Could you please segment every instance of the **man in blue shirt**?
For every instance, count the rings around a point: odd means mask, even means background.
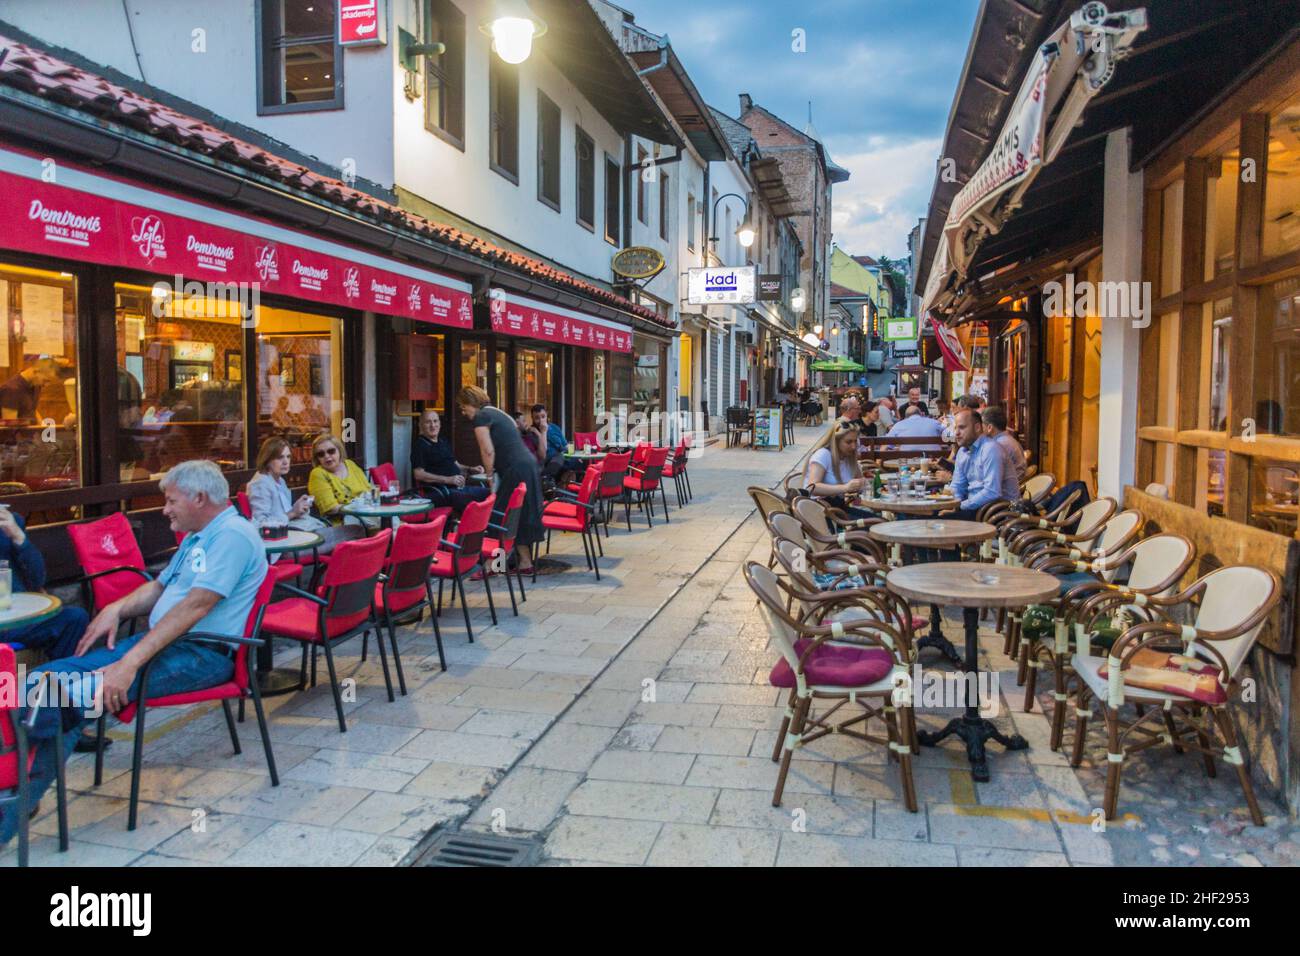
[[[544,459],[540,464],[542,474],[547,477],[556,479],[561,486],[565,483],[557,479],[563,471],[579,471],[583,465],[579,460],[566,458],[567,440],[563,431],[557,424],[549,421],[547,409],[543,404],[536,404],[531,407],[532,431],[539,436],[544,436],[545,442]]]
[[[940,440],[933,444],[921,444],[905,446],[906,450],[919,452],[930,451],[942,451],[946,447],[942,444],[943,426],[939,421],[922,413],[919,406],[913,405],[907,408],[906,417],[894,424],[887,433],[887,437],[930,437]]]
[[[9,630],[0,635],[7,644],[41,650],[51,659],[72,656],[87,626],[88,616],[82,608],[66,605],[53,617],[22,628]],[[0,560],[8,561],[12,572],[12,591],[40,591],[46,582],[46,570],[42,554],[26,535],[23,520],[4,506],[0,506]]]
[[[170,520],[172,531],[187,535],[162,575],[101,610],[90,623],[72,656],[32,670],[29,680],[36,681],[47,671],[60,676],[59,687],[68,687],[75,706],[40,709],[31,731],[36,751],[31,773],[33,804],[56,777],[54,735],[62,733],[69,753],[83,725],[105,710],[116,713],[139,696],[139,673],[150,660],[148,696],[164,696],[216,686],[232,678],[232,657],[214,647],[177,640],[191,631],[242,637],[257,592],[267,572],[265,550],[256,530],[230,506],[228,481],[213,461],[188,461],[171,469],[159,484],[165,496],[164,516]],[[117,641],[120,622],[148,614],[148,631]],[[0,845],[17,832],[12,809],[0,815]]]
[[[1013,473],[1008,476],[1008,461],[1004,450],[994,440],[983,434],[983,425],[980,413],[964,407],[957,414],[955,421],[955,432],[959,448],[956,458],[954,475],[951,484],[952,492],[959,500],[959,516],[973,521],[979,509],[996,500],[1014,500],[1018,495],[1018,486],[1015,482]]]

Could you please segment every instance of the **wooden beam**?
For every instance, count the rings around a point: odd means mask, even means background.
[[[1184,172],[1183,213],[1181,240],[1181,276],[1183,284],[1201,282],[1204,274],[1208,179],[1210,170],[1208,160],[1194,157],[1186,160]],[[1203,307],[1199,304],[1184,304],[1179,313],[1179,351],[1177,365],[1178,372],[1175,427],[1180,431],[1196,429],[1199,425],[1203,327]],[[1197,476],[1197,450],[1193,447],[1179,445],[1175,453],[1175,468],[1172,492],[1174,501],[1190,506],[1195,504]]]
[[[1139,350],[1138,395],[1147,397],[1137,404],[1138,443],[1135,473],[1139,487],[1144,487],[1154,479],[1156,447],[1153,443],[1143,439],[1144,427],[1155,425],[1158,403],[1160,360],[1161,312],[1153,309],[1148,327],[1140,331]],[[1152,288],[1160,288],[1160,251],[1163,193],[1159,190],[1147,189],[1144,196],[1142,278]]]

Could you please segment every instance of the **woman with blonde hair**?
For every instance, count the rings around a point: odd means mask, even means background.
[[[312,444],[313,459],[316,463],[309,476],[308,490],[315,500],[318,511],[333,525],[342,525],[346,516],[342,510],[344,506],[370,490],[370,484],[360,466],[345,456],[342,443],[330,433],[319,436]],[[371,519],[377,528],[379,519]],[[369,527],[370,523],[362,519],[361,523]]]
[[[346,529],[334,527],[309,513],[314,500],[311,494],[303,495],[294,503],[285,478],[292,466],[291,445],[284,437],[274,436],[264,441],[258,453],[255,464],[255,474],[246,487],[252,521],[257,527],[286,525],[295,529],[317,533],[325,539],[325,545],[318,549],[322,553],[328,553],[337,540],[355,536],[361,530],[352,525]]]
[[[532,573],[534,560],[531,546],[543,540],[545,533],[541,520],[542,500],[540,472],[536,456],[525,446],[518,426],[511,416],[492,405],[487,392],[476,386],[465,386],[457,393],[456,401],[463,416],[471,421],[480,452],[484,472],[489,476],[497,475],[498,512],[503,510],[510,495],[521,481],[527,487],[516,540],[516,555],[521,573]]]
[[[804,488],[811,494],[851,512],[847,499],[860,493],[866,484],[858,460],[859,424],[855,422],[841,419],[835,422],[810,457],[806,472]]]

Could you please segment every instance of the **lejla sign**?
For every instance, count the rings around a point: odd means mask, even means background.
[[[919,337],[918,320],[914,317],[904,317],[890,318],[886,317],[883,321],[884,333],[882,337],[885,341],[894,342],[899,341],[913,341]]]
[[[360,46],[386,43],[383,0],[339,0],[339,43],[343,46]]]

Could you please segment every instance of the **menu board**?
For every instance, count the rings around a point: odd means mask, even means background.
[[[766,447],[783,448],[782,407],[773,408],[759,408],[754,411],[754,424],[753,447],[758,448]]]

